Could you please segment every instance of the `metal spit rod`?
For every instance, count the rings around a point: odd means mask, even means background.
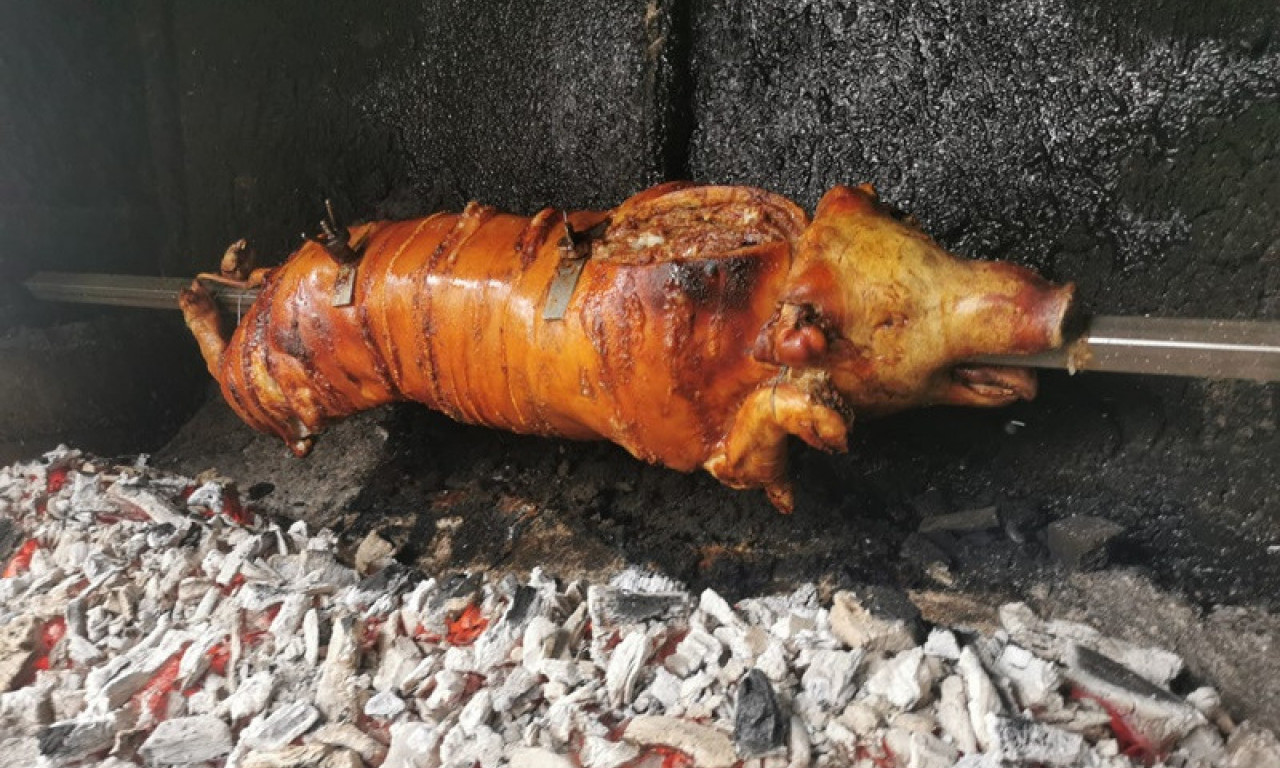
[[[982,363],[1087,371],[1114,372],[1262,381],[1280,381],[1280,321],[1166,318],[1132,316],[1094,316],[1087,319],[1083,331],[1056,350],[1029,356],[992,356],[977,359]]]
[[[991,356],[974,359],[975,363],[1085,371],[1131,373],[1280,382],[1280,321],[1095,316],[1086,320],[1081,331],[1057,350],[1029,356]],[[40,272],[24,282],[31,294],[42,300],[165,309],[176,309],[179,292],[190,284],[188,279],[84,273]],[[249,307],[258,291],[208,283],[209,290],[220,304],[238,315]]]
[[[179,292],[191,285],[191,279],[165,277],[86,273],[38,272],[24,282],[26,289],[36,298],[47,301],[95,304],[158,309],[177,309]],[[206,282],[206,287],[218,302],[228,310],[247,309],[257,297],[257,289],[243,289]]]

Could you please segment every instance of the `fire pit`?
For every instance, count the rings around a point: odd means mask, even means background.
[[[1136,764],[1255,765],[1280,756],[1280,745],[1270,731],[1235,724],[1212,686],[1176,696],[1169,688],[1185,669],[1181,656],[1104,635],[1084,623],[1042,619],[1025,603],[978,607],[951,627],[938,622],[925,634],[920,609],[936,614],[939,597],[872,587],[828,593],[812,583],[790,592],[729,602],[712,588],[696,594],[668,577],[627,568],[606,581],[558,581],[536,568],[525,579],[463,574],[437,579],[406,568],[390,557],[394,547],[374,533],[361,542],[348,568],[332,531],[268,520],[248,510],[235,490],[215,480],[200,481],[57,450],[35,464],[17,464],[0,471],[0,503],[6,559],[0,607],[9,617],[0,647],[0,707],[10,730],[6,764],[203,764],[217,761],[240,766],[585,766],[886,765],[937,766],[1014,764],[1124,766]]]

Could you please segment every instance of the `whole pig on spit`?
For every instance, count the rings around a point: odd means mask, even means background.
[[[963,363],[979,355],[1036,353],[1059,346],[1074,286],[1053,284],[1017,265],[961,259],[947,253],[867,186],[833,188],[823,197],[812,220],[793,202],[760,189],[668,183],[641,192],[610,211],[541,211],[529,219],[472,203],[462,213],[340,227],[331,218],[279,268],[252,270],[242,241],[228,250],[219,275],[202,275],[180,298],[184,316],[229,404],[252,427],[279,436],[301,457],[328,423],[395,400],[420,402],[461,421],[524,433],[614,441],[640,459],[683,471],[702,468],[732,488],[761,488],[780,511],[794,508],[785,450],[789,434],[825,451],[844,451],[853,418],[938,403],[997,407],[1036,394],[1031,370]],[[260,293],[229,339],[203,280],[262,287]]]

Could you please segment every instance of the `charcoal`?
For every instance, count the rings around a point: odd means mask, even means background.
[[[389,691],[384,690],[371,697],[366,703],[363,711],[366,716],[379,719],[390,719],[404,711],[406,706],[402,699]]]
[[[688,611],[687,597],[682,593],[645,593],[609,587],[593,586],[588,591],[588,603],[593,625],[605,629],[653,620],[664,621],[676,621],[684,618]]]
[[[269,750],[281,748],[291,743],[312,728],[320,717],[319,711],[309,703],[296,701],[279,707],[264,718],[255,718],[241,735],[241,741],[250,747]]]
[[[699,610],[713,618],[722,626],[736,626],[742,622],[729,604],[717,593],[708,587],[701,594],[699,600]]]
[[[937,716],[940,729],[961,752],[966,754],[978,752],[978,745],[972,721],[969,714],[964,682],[959,675],[952,675],[941,681],[940,694],[937,710]]]
[[[368,534],[361,542],[355,554],[354,563],[357,573],[364,575],[369,575],[390,564],[396,547],[387,541],[375,531]]]
[[[522,627],[531,616],[530,609],[534,607],[538,594],[538,590],[531,586],[521,585],[516,588],[509,606],[504,616],[505,621],[514,627]]]
[[[919,532],[924,533],[931,533],[941,531],[963,533],[992,529],[1001,526],[997,508],[993,505],[965,511],[935,515],[923,518],[919,526]]]
[[[117,723],[114,717],[91,719],[80,719],[55,723],[40,731],[37,738],[41,755],[57,761],[76,761],[110,749],[114,743],[117,729]]]
[[[911,710],[920,702],[929,697],[933,682],[929,674],[928,666],[924,662],[924,650],[918,647],[910,650],[901,652],[886,662],[868,678],[863,689],[866,694],[882,697],[896,707],[903,710]]]
[[[139,752],[152,765],[179,765],[213,760],[229,753],[232,747],[230,730],[225,722],[213,716],[194,716],[163,721],[158,725],[142,745]]]
[[[615,706],[631,703],[635,694],[636,681],[651,650],[646,637],[642,632],[633,632],[625,637],[613,651],[606,670],[606,687],[611,701]]]
[[[1110,545],[1125,531],[1123,527],[1109,520],[1093,516],[1079,515],[1052,522],[1046,529],[1046,543],[1051,555],[1058,563],[1075,570],[1092,570],[1102,567],[1108,561]]]
[[[988,718],[1002,711],[1001,702],[995,688],[977,656],[971,647],[966,647],[962,651],[956,667],[968,698],[967,707],[973,732],[980,748],[984,751],[990,750],[994,747],[988,724]]]
[[[333,748],[325,744],[308,744],[251,753],[239,763],[240,768],[322,768]]]
[[[859,651],[820,650],[813,653],[808,667],[803,676],[801,683],[804,691],[817,706],[829,711],[843,707],[854,692],[854,678],[864,655]]]
[[[1280,768],[1280,741],[1274,733],[1246,722],[1232,733],[1227,743],[1228,762],[1226,768]]]
[[[325,659],[322,665],[316,691],[315,704],[329,720],[340,720],[353,718],[357,711],[355,677],[360,658],[360,644],[356,635],[357,625],[354,619],[346,617],[334,623]]]
[[[1024,709],[1046,707],[1063,682],[1063,677],[1056,665],[1038,658],[1028,651],[1010,643],[1004,648],[996,663],[1000,672],[1011,684],[1019,706]]]
[[[436,763],[433,757],[438,747],[442,735],[434,723],[418,721],[394,723],[389,729],[390,741],[387,755],[383,763],[383,768],[425,768]]]
[[[1130,726],[1156,744],[1168,743],[1174,739],[1184,736],[1205,722],[1205,717],[1190,704],[1113,660],[1084,646],[1072,645],[1069,650],[1066,659],[1067,668],[1066,677],[1079,688],[1107,702],[1114,709],[1127,715]]]
[[[188,527],[189,519],[178,511],[176,507],[154,492],[144,489],[131,488],[118,482],[108,490],[108,496],[124,505],[145,515],[158,524],[168,524],[184,530]]]
[[[731,768],[737,759],[731,740],[725,733],[719,730],[687,720],[666,717],[638,716],[628,723],[624,731],[624,738],[628,741],[642,745],[661,745],[675,748],[691,756],[695,764],[701,768]]]
[[[929,655],[952,661],[959,660],[960,648],[954,633],[949,630],[934,628],[930,633],[924,645],[924,652]]]
[[[93,497],[88,480],[74,480],[49,500],[51,516],[24,505],[0,514],[20,523],[21,538],[41,541],[29,573],[0,581],[0,666],[11,665],[10,692],[0,692],[1,764],[64,763],[97,759],[119,768],[134,754],[149,766],[224,762],[258,768],[437,768],[442,765],[613,768],[652,763],[677,749],[699,765],[785,768],[877,762],[919,768],[993,768],[1003,762],[1116,767],[1123,758],[1110,713],[1169,754],[1170,764],[1267,765],[1276,742],[1270,733],[1232,723],[1214,689],[1204,688],[1181,700],[1167,686],[1184,665],[1175,654],[1118,640],[1080,623],[1041,620],[1024,604],[1000,607],[963,594],[882,590],[837,593],[828,610],[814,585],[731,604],[711,589],[694,596],[670,578],[632,567],[603,584],[559,583],[536,570],[527,580],[465,573],[436,582],[393,562],[363,581],[336,558],[337,536],[304,526],[183,515],[180,493],[191,481],[131,467],[126,481],[97,482],[123,491]],[[0,499],[28,498],[43,492],[39,473],[0,468]],[[471,608],[490,622],[477,636],[454,637],[461,610]],[[38,643],[49,617],[65,617],[66,637],[49,650]],[[135,522],[140,502],[183,519]],[[922,644],[915,603],[938,625]],[[175,542],[182,528],[201,532],[189,549]],[[47,650],[34,684],[25,670]],[[74,507],[74,490],[102,513]]]
[[[739,684],[736,699],[734,727],[734,738],[739,756],[746,758],[767,754],[783,746],[787,742],[789,718],[780,708],[772,685],[767,677],[758,670],[754,669],[747,672]]]
[[[227,715],[232,721],[238,721],[254,716],[265,709],[271,698],[273,691],[273,675],[268,671],[264,670],[254,674],[242,682],[233,694],[228,698],[224,704]]]
[[[987,716],[986,724],[992,740],[992,751],[1002,759],[1016,763],[1032,763],[1047,766],[1079,766],[1085,747],[1085,741],[1081,736],[1023,718],[1004,717],[992,714]]]
[[[397,596],[421,578],[418,572],[396,561],[391,561],[385,567],[360,581],[347,599],[349,605],[370,605],[377,599]]]
[[[511,751],[509,757],[511,768],[574,768],[574,763],[568,758],[545,748],[535,747],[517,747]]]
[[[667,658],[666,668],[680,677],[687,677],[705,664],[716,665],[723,651],[723,647],[716,637],[695,627],[680,641],[672,655]]]
[[[8,517],[0,516],[0,562],[7,563],[14,552],[22,542],[22,531],[13,520]]]
[[[634,760],[640,754],[640,750],[633,745],[626,742],[613,741],[596,734],[589,734],[584,737],[580,757],[583,768],[621,768]]]
[[[1178,655],[1162,649],[1145,647],[1102,635],[1098,630],[1080,623],[1060,620],[1043,621],[1024,603],[1010,603],[999,607],[999,623],[1015,642],[1043,657],[1066,664],[1072,648],[1078,646],[1092,650],[1113,660],[1158,686],[1166,686],[1183,670],[1184,662]]]
[[[483,582],[483,573],[461,573],[452,575],[441,584],[438,594],[433,598],[432,602],[435,607],[441,607],[447,610],[461,610],[473,601],[481,589]]]
[[[342,722],[327,723],[308,736],[309,742],[340,748],[354,752],[365,762],[376,765],[385,757],[386,749],[379,741],[350,723]]]
[[[847,591],[838,592],[833,598],[830,620],[832,630],[847,646],[871,652],[894,652],[906,650],[915,646],[920,627],[920,613],[905,596],[892,589],[879,587],[865,587],[858,593]]]
[[[33,646],[40,627],[32,616],[19,616],[0,629],[0,693],[12,690],[27,668],[33,652]]]

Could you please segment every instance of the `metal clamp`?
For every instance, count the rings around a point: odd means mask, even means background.
[[[360,243],[353,247],[350,242],[350,230],[338,223],[331,200],[325,199],[326,218],[320,222],[320,235],[314,238],[303,236],[320,244],[339,266],[331,302],[333,307],[343,307],[353,305],[356,273],[360,257]]]
[[[544,307],[543,320],[558,321],[564,318],[582,272],[591,254],[591,243],[602,236],[609,226],[608,218],[582,232],[575,232],[568,220],[567,215],[563,215],[564,234],[559,245],[560,260],[550,284],[547,299]]]

